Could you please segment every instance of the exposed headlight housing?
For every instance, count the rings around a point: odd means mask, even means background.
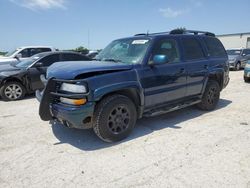
[[[87,93],[87,89],[85,85],[80,85],[67,83],[63,83],[60,88],[61,91],[64,91],[74,93]]]

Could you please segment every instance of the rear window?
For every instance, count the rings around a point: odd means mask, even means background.
[[[182,40],[184,51],[184,58],[187,60],[196,60],[205,58],[202,48],[198,40],[194,38],[183,38]]]
[[[209,54],[207,54],[211,57],[226,57],[227,55],[225,50],[222,44],[217,38],[211,37],[207,37],[204,39],[207,47],[208,51]]]

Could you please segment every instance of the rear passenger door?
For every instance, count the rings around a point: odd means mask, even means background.
[[[182,48],[184,57],[185,65],[186,63],[187,79],[187,88],[186,97],[190,97],[201,94],[205,82],[208,75],[208,72],[209,62],[202,47],[200,39],[198,37],[190,36],[183,36],[181,40]]]
[[[145,100],[145,104],[146,108],[153,108],[158,105],[162,105],[165,103],[172,102],[176,100],[181,99],[185,96],[186,90],[186,78],[185,63],[181,62],[180,53],[178,42],[173,38],[164,38],[160,39],[154,44],[148,64],[143,70],[143,76],[141,79],[142,86],[144,89]],[[151,65],[154,55],[166,55],[170,61],[168,63],[159,65]]]

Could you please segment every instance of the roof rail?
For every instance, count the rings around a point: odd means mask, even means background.
[[[151,35],[166,34],[192,34],[196,35],[203,34],[203,35],[215,37],[215,34],[210,32],[202,31],[191,30],[181,29],[175,29],[169,32],[165,32],[151,33],[141,33],[133,35],[135,36],[142,36]]]
[[[210,32],[204,31],[189,30],[181,29],[177,29],[173,30],[169,33],[172,34],[192,34],[196,35],[203,34],[209,36],[215,37],[215,34]]]
[[[136,36],[141,36],[148,35],[144,33],[140,33],[138,34],[133,35]]]
[[[147,35],[151,35],[164,34],[169,34],[169,32],[160,32],[156,33],[141,33],[133,35],[135,36],[140,36]]]

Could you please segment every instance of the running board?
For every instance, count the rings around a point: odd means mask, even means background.
[[[166,107],[157,108],[149,111],[143,114],[143,117],[149,117],[156,116],[170,112],[181,109],[186,107],[191,106],[195,104],[197,104],[201,102],[200,98],[199,100],[194,100],[188,101],[175,105],[170,105]]]

